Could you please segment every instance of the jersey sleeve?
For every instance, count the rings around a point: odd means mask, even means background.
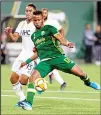
[[[17,34],[21,35],[21,31],[23,23],[24,22],[20,22],[17,27],[15,31],[15,33],[19,33]]]
[[[58,28],[53,27],[55,26],[50,26],[50,30],[52,35],[58,34],[59,33],[57,29]]]

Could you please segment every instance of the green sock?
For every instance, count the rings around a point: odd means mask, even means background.
[[[86,76],[83,78],[81,79],[83,80],[85,85],[89,86],[90,84],[90,79],[87,75],[86,73]]]
[[[33,83],[29,83],[28,86],[27,97],[27,101],[32,105],[34,101],[33,99],[36,92],[36,90],[34,88],[34,84]]]

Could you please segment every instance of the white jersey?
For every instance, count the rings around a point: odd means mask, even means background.
[[[25,20],[23,21],[21,21],[15,31],[15,32],[19,33],[19,34],[22,38],[22,51],[19,56],[22,58],[24,58],[28,57],[27,54],[28,54],[29,56],[34,52],[32,51],[34,47],[34,43],[32,42],[31,37],[32,33],[35,32],[35,27],[33,23],[34,22],[27,23],[27,21]],[[21,54],[24,53],[27,55],[25,55]]]
[[[31,57],[33,54],[33,48],[35,47],[33,41],[32,43],[31,36],[34,31],[35,33],[35,27],[33,23],[34,22],[27,23],[27,21],[25,20],[23,21],[21,21],[15,31],[16,33],[20,33],[19,34],[22,38],[22,51],[21,52],[14,62],[13,66],[12,67],[12,71],[13,71],[19,74],[20,76],[22,72],[24,74],[26,74],[24,75],[30,76],[31,73],[33,69],[33,66],[35,66],[35,63],[33,62],[31,62],[29,67],[24,66],[22,70],[19,69],[19,68],[21,64],[21,62],[23,62],[27,59]]]
[[[62,27],[57,20],[51,19],[47,19],[46,21],[45,19],[44,25],[49,25],[53,26],[58,30],[60,30]]]

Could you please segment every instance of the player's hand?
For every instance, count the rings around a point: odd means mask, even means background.
[[[12,33],[12,30],[14,30],[10,27],[8,27],[4,29],[4,32],[7,34]]]
[[[67,47],[72,48],[74,47],[74,43],[70,42],[69,42],[67,46]]]
[[[26,65],[28,64],[26,62],[22,62],[20,66],[20,68],[21,68]]]

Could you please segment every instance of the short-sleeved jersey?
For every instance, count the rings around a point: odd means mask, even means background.
[[[38,55],[41,60],[45,59],[49,59],[58,57],[64,54],[63,53],[62,51],[61,53],[62,50],[58,43],[58,40],[52,36],[58,33],[58,30],[54,27],[50,25],[45,25],[45,26],[38,30],[32,34],[31,38],[34,43],[35,46],[38,53]]]
[[[21,21],[15,31],[15,32],[19,33],[19,34],[22,38],[22,51],[29,52],[33,50],[34,45],[31,39],[31,36],[34,31],[35,33],[35,29],[36,30],[34,25],[33,22],[27,23],[27,21],[25,20],[23,21]]]

